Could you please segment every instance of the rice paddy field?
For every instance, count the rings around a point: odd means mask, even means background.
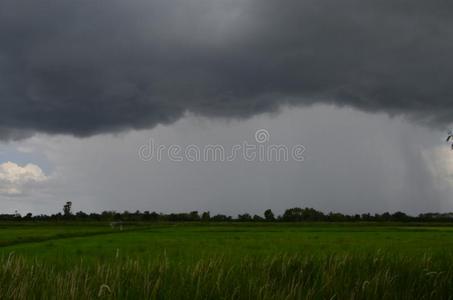
[[[384,225],[356,223],[338,224],[301,223],[297,224],[270,223],[186,224],[129,224],[121,230],[103,223],[85,224],[48,224],[32,223],[10,224],[0,224],[0,299],[453,299],[453,227],[391,224]]]

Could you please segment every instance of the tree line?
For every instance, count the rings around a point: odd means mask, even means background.
[[[453,213],[425,213],[414,216],[408,215],[400,211],[393,213],[386,212],[381,214],[372,214],[368,213],[351,215],[332,212],[326,214],[313,208],[302,208],[296,207],[285,210],[283,214],[279,215],[275,215],[269,208],[261,215],[253,215],[246,213],[240,214],[235,217],[222,214],[211,215],[209,211],[201,212],[195,211],[183,213],[171,213],[167,214],[147,211],[124,212],[108,211],[104,211],[100,213],[87,213],[80,211],[72,213],[72,202],[66,202],[61,213],[47,215],[43,214],[37,215],[33,215],[29,213],[23,216],[16,212],[15,214],[0,214],[0,221],[104,221],[133,222],[137,221],[146,222],[251,222],[358,222],[362,221],[369,222],[453,222]]]

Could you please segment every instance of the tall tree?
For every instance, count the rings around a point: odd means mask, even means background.
[[[71,215],[72,215],[71,209],[72,205],[72,203],[73,202],[70,201],[66,202],[66,203],[63,208],[63,213],[65,217],[67,217]]]
[[[264,213],[265,219],[267,221],[274,221],[275,219],[274,213],[273,213],[271,209],[267,209]]]

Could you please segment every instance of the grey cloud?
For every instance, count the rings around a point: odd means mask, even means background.
[[[443,126],[453,122],[453,107],[451,82],[453,67],[451,56],[453,48],[453,4],[447,1],[395,0],[372,1],[296,0],[283,1],[237,0],[128,0],[62,0],[58,1],[0,0],[0,139],[22,138],[33,132],[57,133],[84,136],[133,128],[138,129],[174,122],[187,112],[215,117],[244,118],[263,112],[276,110],[282,105],[307,105],[323,103],[354,107],[362,110],[402,114],[420,122]]]

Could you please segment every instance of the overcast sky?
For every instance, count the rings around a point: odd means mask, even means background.
[[[165,212],[194,210],[233,214],[244,212],[258,213],[269,207],[280,213],[285,208],[299,206],[350,213],[377,212],[402,210],[412,214],[429,211],[453,211],[453,153],[445,140],[448,128],[453,121],[453,59],[453,6],[449,1],[389,0],[378,1],[296,0],[283,1],[237,0],[41,0],[0,0],[0,212],[58,212],[65,201],[73,201],[75,210],[93,211],[112,210],[152,210]],[[239,156],[232,160],[176,161],[170,157],[144,159],[142,150],[151,142],[157,145],[179,147],[217,145],[227,150],[245,143],[257,146],[283,145],[289,149],[303,145],[303,160],[291,157],[286,161],[250,161]],[[257,141],[257,131],[265,134],[266,142]]]

